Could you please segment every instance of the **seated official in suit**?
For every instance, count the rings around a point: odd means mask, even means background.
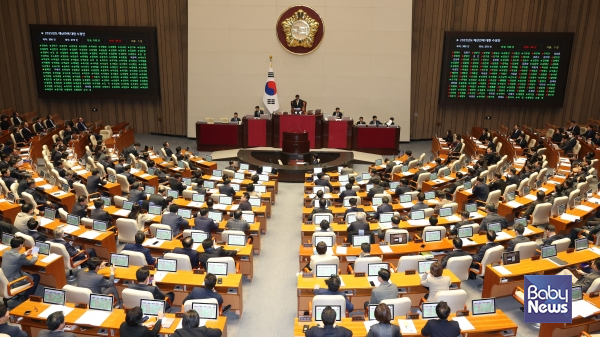
[[[529,216],[531,216],[537,205],[545,202],[545,192],[539,189],[536,193],[536,200],[530,203],[528,207],[521,217],[523,217],[529,219]]]
[[[378,120],[377,116],[373,115],[375,116],[372,116],[372,120],[369,123],[369,125],[374,125],[378,126],[383,124]]]
[[[178,191],[180,196],[182,195],[183,191],[187,189],[186,185],[182,183],[182,177],[181,173],[176,173],[169,181],[169,185],[170,189]]]
[[[218,337],[222,336],[222,331],[218,329],[213,328],[209,328],[205,326],[200,326],[200,319],[197,311],[193,310],[188,310],[184,315],[182,319],[182,328],[175,330],[175,333],[171,335],[174,337]]]
[[[398,325],[392,324],[393,318],[391,312],[387,304],[383,303],[379,303],[375,309],[374,313],[375,319],[379,322],[371,326],[367,334],[367,337],[401,337],[400,329]]]
[[[342,169],[340,173],[340,175],[349,175],[354,173],[354,172],[353,168],[350,168],[347,163],[343,163],[342,165]]]
[[[233,218],[230,218],[227,223],[226,222],[225,228],[229,230],[241,231],[245,232],[249,230],[250,226],[247,221],[242,218],[242,211],[238,209],[238,210],[234,211]]]
[[[291,101],[291,113],[294,114],[302,114],[306,113],[306,102],[301,99],[299,95],[296,95],[294,100]]]
[[[33,218],[32,218],[27,222],[27,226],[29,230],[26,234],[30,236],[34,239],[35,242],[44,242],[48,240],[48,238],[43,234],[38,231],[39,225],[38,221]]]
[[[463,250],[462,251],[463,244],[462,240],[458,237],[454,237],[452,243],[453,241],[453,250],[449,252],[442,258],[441,262],[441,266],[442,268],[446,268],[448,260],[453,257],[457,257],[470,255],[469,253]]]
[[[479,200],[485,202],[487,199],[490,191],[489,186],[484,183],[484,177],[478,176],[472,189],[472,193],[475,200]]]
[[[402,178],[396,188],[395,193],[398,195],[402,195],[406,193],[411,192],[411,188],[410,188],[408,180],[406,178]]]
[[[244,192],[241,197],[240,202],[238,208],[239,209],[242,211],[252,211],[252,206],[249,201],[250,197],[250,195],[248,192]]]
[[[214,248],[214,243],[212,239],[205,239],[202,244],[204,252],[199,255],[200,266],[204,269],[206,269],[206,264],[209,258],[216,257],[234,257],[240,250],[226,250],[222,247]]]
[[[255,111],[254,109],[253,115],[255,118],[259,118],[260,116],[261,115],[265,113],[262,111],[261,111],[259,106],[255,106]]]
[[[186,255],[189,257],[192,268],[198,268],[199,264],[199,259],[200,253],[196,250],[192,249],[194,242],[192,238],[193,237],[187,237],[182,240],[182,246],[184,247],[179,247],[175,248],[172,252],[177,254],[181,254]]]
[[[355,212],[364,212],[364,209],[362,208],[357,207],[357,199],[355,198],[351,198],[347,200],[349,200],[350,208],[346,209],[345,213],[344,214],[344,220],[348,213]]]
[[[357,195],[356,191],[352,189],[352,184],[348,183],[346,183],[344,187],[345,187],[345,190],[340,193],[339,196],[339,201],[342,203],[345,197],[353,196],[357,196]]]
[[[378,273],[378,280],[381,284],[373,289],[369,302],[365,302],[365,308],[367,308],[368,304],[379,304],[382,300],[398,298],[398,290],[396,284],[389,281],[391,275],[389,270],[385,269],[380,269]]]
[[[316,229],[315,232],[329,232],[333,229],[331,229],[329,221],[325,220],[322,220],[319,224],[319,229]]]
[[[151,330],[146,326],[142,324],[144,320],[143,319],[143,311],[139,306],[135,306],[137,307],[132,308],[126,312],[125,322],[121,323],[119,330],[121,336],[134,337],[158,337],[161,327],[162,323],[162,319],[164,316],[163,312],[159,310],[156,323],[153,326]]]
[[[512,167],[511,167],[507,176],[506,177],[506,186],[514,184],[518,186],[520,182],[520,179],[516,172],[516,168]]]
[[[150,195],[149,199],[147,200],[157,206],[161,206],[163,210],[166,208],[166,204],[165,199],[167,191],[167,188],[163,185],[159,185],[157,193]]]
[[[117,307],[120,307],[120,299],[119,294],[114,284],[114,274],[116,269],[115,265],[110,267],[110,277],[107,279],[102,275],[97,274],[99,270],[106,267],[106,262],[97,257],[92,257],[87,262],[88,270],[86,271],[80,270],[77,275],[77,286],[80,287],[90,289],[92,293],[109,295],[111,293],[118,302]]]
[[[333,187],[328,179],[324,179],[325,174],[321,172],[317,174],[317,178],[314,182],[315,186],[325,186],[329,188],[329,193],[333,193]]]
[[[428,171],[423,168],[423,164],[419,159],[417,162],[417,167],[418,169],[413,176],[411,180],[415,182],[417,182],[420,175],[425,173],[429,173]]]
[[[173,237],[178,236],[182,229],[187,229],[189,226],[189,222],[181,216],[177,214],[179,207],[177,204],[173,203],[174,204],[169,205],[169,213],[162,214],[161,223],[164,224],[169,225],[172,231]]]
[[[352,236],[359,234],[359,231],[363,231],[365,236],[366,235],[371,233],[369,224],[366,220],[366,214],[363,212],[357,212],[356,215],[356,220],[350,224],[347,228],[347,238],[350,243],[352,240]]]
[[[486,251],[491,248],[498,246],[499,244],[495,242],[496,236],[496,232],[492,230],[488,230],[486,231],[487,243],[480,247],[476,254],[472,256],[473,258],[473,262],[471,266],[472,268],[476,268],[480,267],[474,262],[481,262],[484,256]],[[474,273],[471,272],[472,276],[475,276]]]
[[[520,243],[525,243],[530,242],[529,238],[523,235],[525,228],[522,224],[515,224],[514,226],[513,224],[513,229],[516,235],[516,237],[510,240],[507,247],[505,251],[510,252],[514,251],[515,246]]]
[[[361,116],[357,122],[356,125],[366,125],[366,122],[365,122],[363,117]]]
[[[450,307],[443,301],[438,303],[436,307],[436,313],[439,319],[437,320],[428,320],[424,327],[423,327],[421,331],[421,335],[427,337],[455,337],[460,335],[461,331],[460,326],[458,322],[447,319],[451,312]]]
[[[515,124],[513,130],[513,131],[510,136],[511,139],[516,139],[520,136],[522,132],[519,128],[519,125],[517,124]]]
[[[499,190],[501,194],[504,194],[504,191],[507,185],[506,180],[505,182],[502,178],[502,174],[498,172],[496,172],[495,174],[494,172],[494,177],[489,186],[489,190],[492,191]]]
[[[71,243],[64,240],[64,227],[62,226],[54,229],[53,232],[53,239],[49,242],[60,244],[62,244],[65,248],[70,257],[72,258],[80,252],[81,246],[73,247]],[[97,254],[94,248],[88,248],[84,250],[88,253],[89,258],[96,257]],[[83,254],[75,257],[74,262],[76,262],[86,258],[87,257]],[[85,264],[81,266],[85,268]]]
[[[138,181],[135,181],[131,186],[129,194],[128,201],[136,203],[138,203],[141,201],[147,200],[148,196],[144,191],[144,187],[142,183]]]
[[[19,232],[26,234],[29,230],[27,226],[28,221],[34,216],[34,209],[33,205],[29,204],[26,203],[21,206],[21,212],[18,213],[14,221],[14,225]]]
[[[234,116],[230,119],[230,122],[234,122],[237,123],[241,122],[241,120],[238,116],[238,113],[236,112],[234,112]]]
[[[391,204],[389,203],[390,201],[390,197],[386,196],[385,196],[383,197],[382,198],[382,204],[377,207],[375,216],[378,220],[381,213],[386,213],[393,212],[393,208]]]
[[[22,267],[34,265],[38,259],[38,254],[33,252],[32,249],[28,249],[25,253],[21,254],[20,251],[23,247],[24,243],[24,239],[21,237],[13,237],[10,242],[11,249],[5,249],[2,257],[1,268],[8,282],[11,282],[22,277],[26,276],[33,280],[34,286],[19,295],[17,299],[22,300],[29,298],[29,296],[34,294],[40,281],[40,274],[30,274],[22,271]],[[17,287],[25,285],[27,281],[22,281],[13,285],[13,287]],[[30,259],[26,258],[31,255],[34,256]]]
[[[346,310],[352,313],[354,306],[350,300],[343,291],[338,290],[341,286],[341,278],[337,275],[332,275],[331,277],[325,280],[325,282],[328,288],[326,289],[321,289],[319,285],[315,283],[314,295],[340,295],[344,297],[346,302]]]
[[[425,194],[422,192],[417,195],[417,203],[416,203],[411,207],[411,211],[414,211],[421,210],[429,208],[429,205],[423,201],[425,201]]]
[[[330,255],[326,254],[328,249],[326,243],[322,241],[318,241],[315,247],[316,254],[311,256],[309,261],[305,267],[306,268],[311,271],[315,269],[316,265],[324,260],[329,259]]]
[[[322,337],[326,336],[339,337],[349,337],[353,336],[353,332],[345,327],[339,326],[335,326],[334,324],[336,321],[336,311],[329,306],[328,306],[323,309],[321,315],[321,319],[324,327],[314,326],[305,331],[305,337]]]
[[[127,285],[131,289],[145,291],[152,293],[154,299],[159,300],[169,300],[171,301],[166,303],[166,309],[170,309],[170,304],[168,304],[173,302],[175,296],[173,292],[164,293],[157,287],[154,278],[150,283],[150,272],[148,268],[144,266],[137,269],[136,274],[137,284],[131,283]]]
[[[105,221],[109,223],[111,223],[112,222],[112,218],[110,214],[106,211],[104,209],[104,204],[103,200],[97,198],[94,202],[94,209],[91,211],[90,216],[91,219]]]
[[[0,304],[0,334],[5,334],[11,337],[28,337],[28,334],[20,329],[17,325],[9,325],[8,323],[10,319],[10,313],[8,309],[4,304]]]
[[[214,230],[216,231],[218,228],[218,224],[214,222],[215,221],[207,216],[209,211],[207,207],[202,207],[194,219],[195,230],[199,230],[204,232],[208,234],[208,238],[211,238],[211,231]]]
[[[577,124],[575,120],[572,120],[571,119],[569,128],[566,130],[574,135],[580,135],[580,128]]]
[[[143,253],[146,259],[146,263],[149,265],[154,265],[156,261],[154,257],[150,254],[150,250],[142,245],[146,238],[143,231],[138,231],[135,235],[134,240],[135,238],[135,244],[126,244],[123,249],[124,250],[139,252]]]
[[[213,298],[217,300],[219,305],[223,304],[223,299],[221,295],[214,289],[217,283],[217,278],[214,274],[206,273],[204,280],[204,287],[194,287],[193,289],[182,302],[184,303],[189,300],[208,299]]]
[[[444,268],[441,263],[435,262],[430,265],[430,272],[423,274],[420,282],[422,286],[429,289],[429,293],[424,296],[427,300],[431,302],[436,302],[437,300],[436,294],[441,291],[448,290],[451,284],[450,276],[443,276],[443,270]]]
[[[324,199],[319,199],[318,202],[319,207],[315,207],[309,215],[308,218],[309,221],[312,221],[313,215],[319,213],[327,213],[332,214],[332,210],[328,209],[327,208],[327,199],[326,199],[322,198]]]
[[[577,276],[573,274],[570,270],[566,269],[561,270],[561,271],[555,275],[570,275],[572,278],[572,282],[573,286],[582,286],[582,291],[587,292],[590,287],[595,280],[600,277],[600,259],[595,259],[591,264],[592,269],[590,273],[586,273],[580,270],[576,270]]]
[[[49,315],[46,321],[46,323],[48,330],[42,330],[38,332],[38,337],[76,337],[75,333],[63,331],[65,327],[65,320],[64,315],[62,311],[58,311]]]
[[[339,107],[336,107],[334,112],[332,113],[332,117],[334,117],[336,119],[341,119],[343,117],[343,113],[341,112]]]
[[[488,203],[485,207],[485,212],[486,210],[487,215],[482,219],[480,227],[480,231],[486,231],[488,224],[495,223],[501,223],[502,230],[508,227],[508,222],[505,217],[498,214],[496,206],[492,203]]]
[[[100,174],[100,170],[96,168],[91,171],[91,176],[87,177],[86,187],[89,194],[91,194],[99,192],[100,185],[101,186],[107,185],[107,181],[101,179],[99,175]]]
[[[167,158],[167,160],[168,162],[173,154],[173,152],[170,148],[170,146],[168,142],[164,142],[163,144],[163,148],[165,151]]]
[[[556,229],[554,225],[550,224],[548,226],[547,224],[545,231],[546,237],[547,238],[542,240],[542,244],[537,247],[540,247],[547,246],[551,245],[554,241],[559,240],[565,238],[563,235],[559,234],[556,233]]]
[[[235,194],[235,190],[230,185],[230,180],[226,178],[226,179],[223,180],[223,186],[219,186],[219,193],[222,194],[229,196],[234,196]]]
[[[563,144],[559,146],[560,149],[564,151],[565,154],[571,153],[573,149],[577,143],[577,141],[576,137],[571,135],[567,141]]]
[[[373,186],[368,192],[367,197],[369,198],[373,198],[375,194],[379,194],[384,193],[384,187],[380,186],[381,181],[379,177],[374,177],[372,180]]]

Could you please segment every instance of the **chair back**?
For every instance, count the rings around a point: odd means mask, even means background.
[[[8,195],[8,194],[10,191],[8,187],[6,185],[4,181],[5,180],[0,179],[0,193],[3,195]]]
[[[548,138],[552,138],[552,135],[553,137],[555,131],[553,130],[555,129],[550,128],[548,129],[547,129],[545,137]]]
[[[562,204],[567,204],[569,200],[569,197],[565,196],[561,197],[558,197],[554,199],[551,210],[551,216],[554,216],[558,214],[558,210],[559,206],[564,205]]]
[[[130,266],[146,266],[147,262],[145,257],[143,253],[139,252],[132,251],[126,250],[122,250],[120,254],[127,255],[129,256],[129,262]]]
[[[362,200],[361,197],[357,196],[346,196],[345,198],[344,196],[344,201],[347,200],[351,200],[349,199],[355,198],[357,202],[357,206],[360,206],[362,204]]]
[[[59,207],[58,212],[60,219],[66,221],[67,219],[68,212],[62,208],[60,208]]]
[[[596,278],[592,283],[588,289],[585,293],[589,295],[591,293],[595,292],[600,291],[600,278]]]
[[[207,259],[207,262],[214,262],[227,263],[228,269],[227,273],[230,274],[236,274],[236,266],[233,257],[215,257]]]
[[[223,174],[227,174],[230,179],[233,179],[235,174],[235,171],[228,169],[223,169]]]
[[[493,179],[496,172],[498,168],[498,166],[494,164],[495,165],[490,165],[488,168],[487,180],[489,181]]]
[[[505,187],[505,189],[504,194],[502,195],[504,202],[505,200],[506,202],[508,193],[513,192],[515,192],[517,188],[517,186],[516,184],[512,184]]]
[[[16,182],[10,185],[12,186],[9,187],[11,191],[14,195],[15,197],[20,199],[21,198],[19,193],[18,192],[18,183]]]
[[[15,237],[22,237],[24,240],[24,246],[27,248],[31,248],[35,246],[35,241],[32,236],[20,232],[16,232],[15,235]],[[67,255],[68,257],[68,254]]]
[[[127,201],[127,198],[120,196],[116,196],[116,194],[113,198],[115,205],[116,206],[120,208],[124,207],[123,206],[124,201]]]
[[[410,238],[408,231],[404,229],[396,229],[392,228],[385,231],[384,240],[386,242],[390,243],[390,238],[392,234],[405,234],[408,240],[409,236]]]
[[[577,189],[580,190],[580,194],[579,195],[581,199],[582,200],[586,198],[587,196],[587,192],[589,189],[587,181],[586,182],[578,183],[577,185]]]
[[[163,224],[154,224],[154,223],[150,225],[149,229],[152,236],[156,236],[156,230],[158,229],[162,229],[171,230],[171,228],[169,225]]]
[[[215,204],[218,204],[219,202],[220,195],[221,196],[226,194],[213,193],[213,194],[210,195],[210,196],[213,200]]]
[[[75,182],[74,184],[73,182],[73,187],[75,191],[76,197],[77,198],[82,195],[89,199],[89,193],[88,193],[86,185],[84,185],[80,183]]]
[[[482,269],[480,276],[485,276],[486,265],[500,262],[502,258],[502,253],[504,252],[504,248],[502,245],[500,245],[491,248],[486,251],[483,258],[481,262]]]
[[[135,234],[138,232],[137,223],[134,219],[121,218],[117,218],[116,222],[116,226],[118,231],[118,238],[119,242],[126,243],[135,243]]]
[[[468,280],[469,274],[469,269],[471,265],[473,258],[469,255],[462,256],[454,257],[448,259],[446,267],[448,269],[462,281]]]
[[[534,240],[530,242],[519,243],[514,247],[514,251],[519,251],[520,253],[520,259],[528,259],[532,257],[536,252],[537,246],[537,244]]]
[[[565,251],[568,249],[571,242],[570,238],[565,238],[557,240],[556,240],[552,242],[552,245],[555,245],[557,253]]]
[[[418,178],[416,188],[420,190],[422,187],[423,182],[431,180],[430,179],[431,174],[429,173],[421,173]]]
[[[93,221],[95,220],[85,217],[84,217],[80,219],[82,225],[86,227],[87,228],[93,228]]]
[[[314,213],[312,219],[314,220],[316,216],[322,217],[327,216],[330,224],[333,224],[333,214],[327,213]]]
[[[155,299],[152,293],[148,291],[136,290],[137,289],[124,288],[121,295],[123,304],[124,309],[130,309],[135,307],[140,306],[140,301],[144,299]]]
[[[574,189],[576,190],[571,191],[569,195],[569,198],[567,207],[569,208],[573,208],[575,203],[575,198],[579,196],[581,194],[579,189]]]
[[[71,263],[69,254],[68,253],[65,246],[63,244],[50,242],[50,253],[58,254],[59,255],[63,257],[63,261],[65,269],[66,270],[68,271],[74,269]]]
[[[545,225],[549,223],[549,220],[552,207],[552,204],[548,203],[543,203],[536,205],[533,212],[531,216],[532,216],[531,224],[534,226],[541,225]]]
[[[368,264],[373,263],[381,263],[382,261],[381,257],[377,256],[369,256],[365,257],[358,257],[355,261],[354,268],[354,272],[363,272],[367,273],[368,271]]]
[[[35,208],[39,207],[38,206],[35,200],[32,195],[27,192],[22,192],[21,195],[21,199],[23,199],[25,203],[32,205]]]
[[[29,283],[21,286],[15,287],[10,287],[10,283],[6,277],[2,269],[0,269],[0,297],[1,297],[6,300],[11,298],[22,292],[30,287]],[[11,292],[9,295],[9,287]]]
[[[381,301],[380,303],[383,303],[389,305],[393,305],[394,311],[394,316],[405,316],[405,315],[410,313],[412,304],[410,298],[406,297],[400,297],[402,298],[386,299]]]
[[[185,270],[187,271],[192,270],[191,262],[189,256],[184,254],[171,253],[167,253],[163,255],[165,259],[175,259],[177,262],[177,270]]]
[[[544,184],[547,182],[547,172],[548,168],[546,167],[541,169],[538,176],[538,180],[541,179],[543,185]]]
[[[500,190],[497,190],[489,192],[486,204],[490,203],[494,204],[498,209],[501,193],[501,191]]]
[[[526,179],[521,180],[520,185],[519,183],[518,190],[517,188],[519,194],[522,195],[524,187],[529,185],[529,178],[524,178]]]
[[[79,287],[67,284],[61,289],[66,291],[66,302],[71,303],[88,303],[92,292],[91,290],[87,288]]]
[[[245,232],[241,231],[231,230],[224,230],[221,234],[221,240],[227,242],[228,242],[228,239],[229,235],[237,235],[246,236]]]
[[[446,227],[444,226],[427,226],[423,228],[422,236],[420,237],[425,238],[427,232],[434,231],[441,231],[441,238],[443,239],[446,235]]]
[[[460,191],[464,190],[464,186],[457,186],[457,189],[456,187],[454,194],[453,192],[453,196],[452,200],[456,202],[457,195]]]
[[[117,182],[121,187],[121,192],[124,193],[129,193],[130,189],[130,186],[126,176],[125,176],[121,174],[117,174],[116,177]]]
[[[536,186],[536,182],[538,177],[538,173],[537,172],[533,172],[530,176],[529,178],[529,182],[528,184],[531,190],[535,190],[537,188]]]
[[[426,257],[419,255],[414,255],[408,256],[409,255],[405,256],[401,256],[399,259],[397,268],[397,272],[403,272],[407,270],[418,270],[418,261],[422,261],[426,260]]]
[[[317,243],[315,237],[332,237],[332,240],[335,246],[336,240],[336,233],[334,232],[315,232],[312,234],[312,238],[311,240],[313,247],[316,247]]]
[[[218,300],[214,298],[208,298],[204,299],[200,299],[188,300],[183,303],[183,312],[186,312],[193,309],[192,308],[194,303],[214,304],[218,305]],[[209,320],[213,320],[211,319],[206,319]]]
[[[419,158],[419,159],[422,163],[426,163],[424,161],[426,154],[427,153],[422,153]]]
[[[340,312],[343,318],[346,316],[346,301],[343,295],[315,295],[312,300],[312,307],[311,309],[314,316],[316,306],[340,306],[341,308]]]
[[[410,170],[417,167],[418,160],[413,160],[408,163],[408,169]]]
[[[424,216],[427,218],[431,217],[434,213],[434,209],[432,208],[426,208],[421,210],[425,211],[424,212]]]
[[[442,208],[446,208],[450,207],[452,210],[452,214],[453,214],[457,213],[458,209],[458,203],[452,202],[451,202],[442,206]]]
[[[410,191],[412,192],[408,192],[404,193],[407,195],[411,195],[411,201],[412,201],[416,200],[419,193],[422,193],[418,191]]]
[[[435,301],[439,302],[443,301],[447,302],[447,303],[450,308],[451,312],[455,312],[459,310],[464,310],[467,299],[467,292],[463,289],[456,289],[452,290],[446,290],[437,292]]]

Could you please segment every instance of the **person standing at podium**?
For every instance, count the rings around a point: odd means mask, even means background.
[[[295,100],[291,101],[291,110],[293,114],[305,114],[306,112],[306,102],[301,99],[299,95],[295,95]]]
[[[334,114],[333,112],[333,117],[335,117],[337,119],[342,119],[343,113],[341,112],[339,107],[336,107]]]
[[[370,121],[369,125],[374,125],[379,126],[377,125],[382,125],[382,123],[376,118],[378,117],[374,115],[372,118],[372,121]]]
[[[254,117],[259,119],[260,115],[264,114],[264,112],[260,110],[259,106],[255,106]]]

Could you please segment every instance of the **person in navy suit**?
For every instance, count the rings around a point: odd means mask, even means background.
[[[37,117],[35,120],[34,129],[37,134],[42,133],[46,131],[46,127],[45,126],[42,122],[41,117]]]
[[[352,184],[348,183],[346,183],[345,186],[345,190],[340,193],[339,196],[339,201],[342,203],[345,197],[353,196],[357,196],[357,192],[352,189]]]
[[[306,112],[306,107],[307,103],[301,99],[299,95],[295,95],[295,100],[291,100],[291,112],[294,114],[305,114]]]
[[[213,298],[218,300],[219,305],[223,304],[223,299],[221,295],[213,289],[216,285],[217,281],[217,277],[213,274],[207,273],[204,279],[204,287],[194,287],[193,289],[184,300],[184,303],[189,300]]]
[[[315,286],[314,295],[340,295],[344,297],[346,301],[346,311],[352,312],[354,308],[353,304],[343,291],[338,290],[341,286],[341,280],[338,275],[334,275],[324,281],[329,289],[321,289],[317,283]]]
[[[450,321],[447,319],[450,314],[451,310],[447,303],[442,301],[437,304],[436,309],[436,313],[439,319],[437,320],[428,320],[424,327],[423,327],[421,331],[421,335],[427,337],[455,337],[461,334],[460,326],[458,322],[454,321]]]
[[[377,207],[375,218],[379,219],[380,214],[383,213],[393,212],[393,209],[392,205],[389,204],[390,199],[388,196],[384,196],[383,198],[382,196],[382,204]]]
[[[220,186],[219,189],[219,193],[222,194],[229,196],[234,196],[235,194],[235,190],[230,185],[230,181],[229,179],[225,179],[223,182],[223,186]]]
[[[378,126],[383,124],[378,120],[377,116],[373,115],[375,116],[372,116],[372,120],[369,123],[369,125],[374,125]]]
[[[575,120],[571,120],[570,122],[570,126],[567,130],[567,131],[572,133],[575,137],[576,136],[580,135],[580,128],[577,124]]]
[[[364,209],[362,208],[357,207],[357,198],[350,198],[349,200],[350,208],[346,209],[344,216],[344,219],[348,213],[355,212],[364,212]]]
[[[182,244],[183,248],[178,247],[173,250],[173,253],[186,255],[189,257],[192,268],[198,268],[199,264],[199,252],[193,249],[192,249],[194,242],[191,236],[187,237],[182,240]]]
[[[33,218],[30,218],[27,223],[27,226],[29,230],[26,234],[30,236],[37,242],[44,242],[48,241],[48,237],[38,231],[39,224],[38,221]]]
[[[150,251],[149,249],[143,246],[142,245],[145,240],[145,235],[143,231],[138,231],[135,236],[135,243],[133,244],[126,244],[123,250],[125,250],[143,253],[146,259],[146,261],[148,265],[152,265],[156,262],[155,258],[151,256]]]
[[[515,140],[521,135],[522,131],[520,129],[518,124],[515,124],[514,127],[514,131],[511,133],[510,138]]]
[[[327,193],[332,193],[333,189],[333,188],[329,180],[325,179],[323,179],[324,175],[321,171],[320,173],[317,174],[317,178],[314,182],[315,186],[325,186],[329,188],[329,192]]]
[[[498,243],[495,242],[496,236],[496,232],[492,230],[487,230],[486,232],[487,242],[485,245],[481,246],[481,247],[473,257],[473,263],[471,267],[474,268],[479,268],[479,265],[474,263],[476,262],[480,262],[479,263],[482,261],[486,251],[491,248],[498,246]]]
[[[475,185],[472,190],[473,195],[476,200],[480,200],[484,202],[487,200],[490,190],[488,185],[484,183],[484,177],[478,176],[476,180]]]
[[[9,325],[8,323],[10,316],[9,310],[4,304],[0,304],[0,334],[5,334],[11,337],[28,337],[28,334],[20,329],[17,325]]]
[[[335,310],[330,307],[332,306],[327,306],[322,310],[321,318],[323,323],[323,327],[318,326],[314,326],[309,329],[305,332],[305,337],[320,337],[324,336],[337,337],[350,337],[354,334],[352,331],[342,326],[334,326],[336,319],[336,314]]]

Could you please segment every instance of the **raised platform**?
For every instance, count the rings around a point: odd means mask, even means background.
[[[354,154],[350,151],[311,151],[310,154],[317,154],[321,161],[319,165],[298,165],[295,160],[290,160],[289,156],[279,150],[270,150],[242,149],[237,152],[237,157],[241,163],[247,163],[251,165],[251,169],[255,169],[260,166],[270,166],[277,169],[279,174],[279,181],[288,182],[304,182],[304,176],[306,172],[311,172],[317,167],[323,168],[323,171],[337,171],[337,167],[345,163],[350,164],[354,158]],[[279,164],[280,160],[282,164]]]

